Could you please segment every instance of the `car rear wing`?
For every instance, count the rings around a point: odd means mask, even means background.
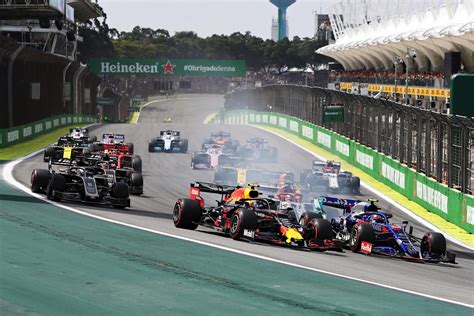
[[[342,209],[346,209],[355,205],[355,204],[360,202],[359,200],[349,199],[345,199],[333,197],[319,197],[318,200],[321,206],[322,205],[329,206]]]
[[[191,197],[200,195],[200,193],[208,193],[219,194],[223,195],[230,194],[235,191],[236,187],[235,186],[221,185],[213,183],[197,182],[193,182],[195,183],[191,183],[190,190]]]

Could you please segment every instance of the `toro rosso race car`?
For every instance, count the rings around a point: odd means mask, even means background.
[[[160,131],[160,136],[151,140],[149,143],[148,148],[149,152],[171,152],[186,153],[188,149],[188,139],[181,139],[179,131],[165,130],[167,131]]]
[[[116,181],[114,173],[100,168],[88,166],[80,166],[81,163],[76,160],[67,158],[62,158],[56,161],[50,160],[49,169],[33,169],[31,176],[31,190],[36,193],[45,193],[49,199],[57,201],[65,201],[78,202],[111,206],[115,208],[124,208],[130,206],[129,189],[126,183]],[[54,171],[52,165],[63,166]]]
[[[176,202],[173,212],[173,222],[176,227],[193,230],[200,226],[208,227],[228,235],[235,240],[241,239],[266,242],[278,245],[322,251],[329,250],[342,251],[342,243],[334,240],[330,223],[314,214],[307,215],[308,221],[301,225],[292,209],[281,209],[277,201],[265,198],[259,198],[259,192],[252,186],[248,188],[224,186],[207,183],[196,182],[190,185],[190,199],[180,199]],[[221,199],[216,206],[206,207],[201,193],[211,193],[221,195]]]
[[[436,263],[440,262],[451,263],[455,263],[455,254],[446,250],[446,242],[445,238],[441,233],[433,232],[426,232],[422,238],[413,235],[413,227],[407,229],[408,221],[404,221],[399,225],[392,224],[389,220],[392,216],[391,214],[379,211],[373,200],[366,202],[328,197],[324,197],[319,199],[322,206],[328,206],[342,209],[344,214],[339,217],[331,219],[331,223],[337,239],[345,243],[346,246],[355,252],[362,252],[368,254],[375,254],[389,256],[414,261]]]
[[[278,159],[278,152],[276,147],[268,145],[268,141],[266,139],[256,138],[251,138],[253,139],[248,139],[246,145],[241,147],[239,150],[239,155],[257,162],[276,162]]]

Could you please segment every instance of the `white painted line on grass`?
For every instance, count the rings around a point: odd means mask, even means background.
[[[465,248],[469,249],[470,251],[474,251],[474,248],[448,234],[429,222],[398,203],[396,201],[385,195],[381,192],[373,188],[366,183],[361,180],[361,186],[362,186],[374,194],[382,198],[388,202],[396,207],[404,213],[433,231],[443,233],[447,239],[456,244]],[[273,131],[268,130],[263,127],[252,125],[247,125],[261,130],[270,133],[283,139],[298,147],[303,150],[312,155],[316,158],[323,161],[328,159],[315,153],[303,146]]]
[[[349,276],[323,270],[302,265],[288,262],[231,248],[210,243],[157,230],[154,230],[118,221],[95,215],[49,200],[44,196],[34,193],[27,187],[16,180],[13,176],[13,170],[15,166],[23,161],[36,155],[43,150],[41,150],[24,157],[11,162],[6,165],[3,170],[3,178],[6,182],[24,192],[34,197],[42,200],[62,209],[85,216],[111,223],[156,234],[202,245],[238,254],[263,260],[284,265],[324,274],[372,285],[413,295],[415,295],[431,299],[474,309],[474,305],[464,303],[431,295],[392,286]]]

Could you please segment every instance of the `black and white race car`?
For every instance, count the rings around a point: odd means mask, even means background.
[[[188,139],[181,139],[179,131],[165,130],[167,131],[161,131],[159,137],[155,138],[150,141],[148,146],[149,152],[165,152],[186,153],[188,150]]]
[[[75,160],[63,158],[53,163],[61,167],[54,171],[52,162],[50,160],[49,169],[33,169],[31,177],[31,190],[35,193],[45,193],[49,199],[57,201],[67,201],[110,206],[117,208],[130,207],[129,188],[128,183],[117,181],[115,170],[105,170],[97,167],[74,165]]]

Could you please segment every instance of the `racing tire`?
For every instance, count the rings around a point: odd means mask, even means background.
[[[180,147],[180,152],[183,153],[187,153],[189,145],[188,142],[188,140],[186,139],[182,140],[181,140],[179,145]]]
[[[131,162],[131,166],[134,171],[142,172],[142,161],[140,157],[133,157]]]
[[[93,137],[89,137],[87,140],[87,143],[93,143],[97,141],[97,137],[95,136],[91,136]]]
[[[241,208],[234,212],[231,218],[230,237],[235,240],[239,240],[243,235],[245,230],[251,230],[255,231],[257,227],[257,217],[254,211],[249,209]]]
[[[64,176],[57,174],[52,174],[52,175],[49,182],[47,190],[47,198],[55,201],[59,201],[62,199],[54,195],[54,191],[60,192],[64,192],[65,190],[66,182]]]
[[[303,226],[307,226],[313,219],[323,219],[322,215],[315,212],[306,212],[302,213],[299,219],[299,224]]]
[[[128,147],[128,152],[129,154],[133,154],[134,152],[134,144],[132,143],[126,143],[126,144]]]
[[[129,198],[129,185],[123,182],[118,182],[113,186],[111,194],[112,192],[112,197],[119,199],[125,199]]]
[[[421,242],[420,249],[422,255],[426,253],[430,255],[434,254],[440,256],[444,255],[446,252],[446,240],[443,234],[435,232],[427,232],[423,237]]]
[[[179,199],[175,204],[173,211],[173,222],[175,227],[185,229],[194,230],[199,226],[196,223],[200,222],[202,214],[202,209],[198,201],[193,199],[188,199]]]
[[[307,242],[313,239],[318,240],[331,240],[334,238],[334,234],[332,230],[332,226],[330,222],[322,218],[312,218],[307,225],[304,233],[304,237]]]
[[[372,226],[368,224],[357,223],[352,228],[350,233],[349,244],[349,248],[354,252],[358,252],[361,248],[362,242],[367,242],[373,244],[375,240],[375,234]]]
[[[129,178],[130,186],[131,187],[143,187],[143,177],[141,173],[131,173]],[[134,195],[139,195],[143,194],[143,190],[139,191],[131,193]]]
[[[35,169],[32,171],[31,178],[31,191],[34,193],[43,193],[45,192],[47,188],[51,178],[51,174],[48,170],[42,169]]]
[[[350,185],[352,190],[352,193],[355,194],[360,194],[360,178],[358,177],[352,177]]]
[[[44,154],[44,162],[49,162],[51,156],[52,157],[54,154],[54,148],[50,146],[49,146],[45,149]]]
[[[155,144],[151,143],[149,143],[148,147],[148,151],[151,152],[155,152]]]

